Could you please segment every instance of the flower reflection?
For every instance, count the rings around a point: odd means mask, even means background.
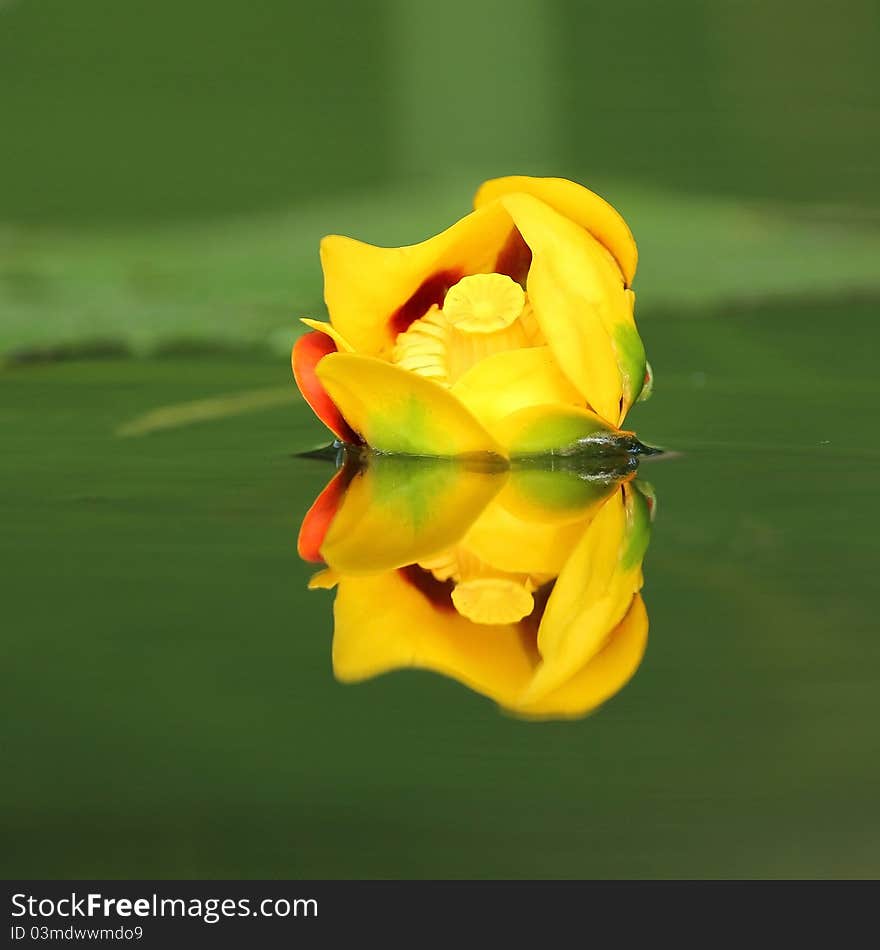
[[[655,499],[649,485],[635,480],[636,461],[630,456],[586,470],[580,467],[502,469],[450,461],[431,462],[370,454],[350,454],[307,514],[300,529],[299,548],[302,558],[327,565],[311,578],[310,588],[335,588],[333,670],[338,680],[352,683],[405,667],[428,669],[452,677],[519,716],[538,718],[576,717],[584,715],[620,690],[636,671],[646,647],[648,620],[642,597],[642,562],[648,544]]]

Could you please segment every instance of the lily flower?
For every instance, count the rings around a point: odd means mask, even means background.
[[[299,536],[300,555],[327,565],[311,578],[310,588],[336,589],[332,654],[334,676],[343,683],[362,681],[394,669],[419,668],[443,674],[494,700],[513,715],[529,718],[567,718],[583,716],[619,691],[639,666],[647,642],[648,618],[641,596],[643,562],[654,504],[651,488],[635,481],[631,462],[587,477],[582,470],[478,467],[449,461],[412,460],[369,454],[365,463],[351,461],[339,471],[305,517]]]
[[[632,434],[619,429],[632,405],[649,387],[650,373],[633,315],[635,297],[631,287],[637,264],[636,244],[622,216],[598,195],[569,180],[515,176],[488,181],[477,191],[473,211],[444,232],[419,244],[400,248],[381,248],[335,234],[322,239],[321,258],[329,322],[302,320],[311,329],[293,346],[292,363],[296,383],[313,410],[342,442],[367,445],[381,452],[422,456],[494,455],[503,459],[568,454],[633,442]]]

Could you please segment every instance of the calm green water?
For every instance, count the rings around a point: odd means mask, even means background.
[[[880,652],[875,594],[880,547],[880,453],[877,430],[880,281],[878,7],[872,0],[830,4],[621,0],[613,5],[519,0],[295,4],[282,0],[156,0],[148,5],[102,0],[0,0],[0,356],[19,355],[0,370],[0,553],[3,689],[0,875],[11,877],[386,877],[873,876],[880,874]],[[644,441],[670,450],[640,464],[658,499],[643,591],[651,621],[647,652],[632,681],[592,716],[574,722],[520,722],[458,683],[426,672],[402,671],[358,685],[337,684],[331,673],[332,594],[305,590],[312,569],[295,552],[300,520],[333,471],[328,463],[296,456],[326,438],[293,389],[287,355],[296,315],[321,312],[316,239],[335,230],[393,244],[420,239],[462,214],[480,178],[519,171],[572,176],[607,194],[631,221],[642,252],[636,314],[657,379],[655,395],[628,418]]]
[[[3,440],[11,465],[3,469],[4,695],[13,713],[4,726],[8,773],[2,789],[7,875],[340,876],[872,875],[877,874],[880,680],[874,580],[878,555],[878,454],[870,436],[876,389],[867,352],[852,357],[861,372],[843,379],[826,358],[826,339],[837,309],[806,307],[724,315],[724,325],[700,317],[645,325],[661,374],[655,398],[632,415],[642,437],[681,451],[641,465],[656,490],[659,509],[645,566],[645,597],[652,620],[647,653],[633,681],[595,715],[577,722],[527,723],[500,715],[492,703],[437,675],[406,671],[351,687],[335,683],[330,672],[330,595],[304,590],[310,570],[295,555],[298,522],[330,474],[328,464],[291,457],[323,436],[298,399],[262,411],[120,439],[113,431],[155,406],[287,383],[287,366],[262,361],[178,360],[59,364],[9,370],[3,380]],[[758,365],[756,352],[781,367],[775,376]],[[871,308],[849,308],[851,318],[867,319]]]

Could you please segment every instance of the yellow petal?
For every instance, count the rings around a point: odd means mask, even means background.
[[[619,484],[615,479],[582,479],[575,473],[564,471],[514,469],[510,474],[503,488],[472,524],[462,542],[463,546],[487,564],[499,570],[530,575],[559,575],[582,537],[592,519]]]
[[[491,180],[484,183],[477,192],[474,203],[476,208],[480,208],[505,195],[518,192],[533,195],[586,230],[604,246],[616,260],[626,285],[631,284],[635,274],[638,257],[636,245],[631,232],[622,216],[606,201],[588,189],[570,180],[557,178],[539,178],[524,176],[509,176]]]
[[[558,688],[582,668],[601,648],[611,632],[621,621],[642,583],[641,563],[647,541],[649,520],[644,500],[635,489],[627,485],[610,497],[593,519],[559,577],[547,604],[538,634],[538,647],[543,661],[521,701],[525,704],[533,704]]]
[[[588,233],[541,201],[527,194],[510,194],[501,199],[534,254],[526,286],[537,321],[560,367],[585,398],[590,407],[611,423],[618,425],[624,414],[624,378],[619,366],[615,340],[618,327],[633,329],[632,304],[625,291],[619,273],[599,243]]]
[[[353,348],[344,338],[332,325],[328,323],[307,318],[301,318],[300,322],[312,329],[322,333],[334,340],[337,346],[338,352],[352,352]]]
[[[518,625],[477,625],[452,610],[439,610],[398,571],[376,575],[341,578],[334,608],[333,666],[336,677],[344,683],[363,680],[394,669],[413,667],[431,670],[453,678],[502,704],[510,705],[520,694],[531,677],[534,661],[521,636]]]
[[[461,400],[490,432],[494,432],[500,421],[521,408],[546,404],[583,405],[583,397],[562,372],[549,347],[541,346],[496,353],[483,359],[462,375],[452,387],[452,393]]]
[[[321,555],[338,573],[357,574],[386,571],[425,560],[455,545],[506,481],[507,472],[482,471],[448,460],[435,461],[372,455],[363,470],[350,483],[321,545]]]
[[[504,507],[499,498],[485,509],[468,531],[462,542],[464,547],[483,562],[500,571],[531,575],[558,575],[582,536],[587,522],[574,521],[565,524],[528,522],[521,520]]]
[[[308,583],[308,589],[332,589],[338,582],[339,576],[334,570],[327,568],[313,574]]]
[[[496,203],[467,215],[447,230],[422,243],[400,248],[382,248],[337,235],[328,236],[321,242],[321,258],[324,275],[324,296],[333,326],[361,353],[390,358],[397,333],[407,328],[405,324],[424,315],[432,304],[442,304],[447,291],[465,275],[494,272],[496,259],[512,229],[510,217],[501,205]]]
[[[635,294],[628,289],[625,294],[629,308],[630,320],[619,320],[612,329],[612,341],[622,378],[623,402],[620,418],[621,422],[633,404],[641,398],[647,399],[651,393],[650,385],[651,377],[643,343],[636,327],[634,319]]]
[[[638,463],[637,458],[628,455],[578,460],[572,467],[519,466],[513,470],[496,502],[517,518],[527,523],[552,524],[580,523],[597,512],[606,498],[622,484],[634,478]]]
[[[558,688],[530,704],[522,703],[516,705],[510,710],[519,715],[536,718],[581,716],[596,708],[621,690],[632,677],[642,661],[647,643],[648,617],[641,595],[636,594],[626,614],[601,648],[584,667]]]
[[[347,353],[335,353],[324,357],[317,366],[317,375],[324,388],[347,422],[372,448],[381,452],[429,457],[480,456],[490,454],[503,459],[503,449],[466,407],[441,385],[376,358]]]
[[[551,455],[566,456],[613,451],[619,448],[622,453],[632,440],[632,434],[617,429],[595,413],[578,407],[555,404],[532,406],[517,410],[493,426],[493,430],[510,458],[534,458]]]

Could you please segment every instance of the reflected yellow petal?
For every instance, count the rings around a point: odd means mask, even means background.
[[[583,534],[584,524],[578,521],[565,524],[544,524],[522,521],[505,509],[501,504],[493,503],[481,514],[462,541],[463,546],[485,563],[498,570],[533,575],[557,575],[563,568],[566,561]]]
[[[496,353],[483,359],[462,375],[452,387],[452,393],[465,404],[490,432],[507,416],[521,408],[544,404],[583,405],[583,396],[561,371],[549,347],[541,346]]]
[[[596,708],[620,691],[632,677],[642,660],[646,648],[649,622],[646,609],[640,594],[636,594],[625,616],[592,659],[565,683],[532,703],[521,703],[511,708],[516,714],[534,718],[557,717],[579,717]]]
[[[591,520],[613,492],[618,490],[618,482],[612,479],[586,482],[573,473],[545,471],[547,478],[534,481],[535,473],[514,469],[500,492],[473,523],[462,541],[463,546],[487,564],[499,570],[532,575],[559,575],[583,536]],[[561,484],[564,489],[573,481],[577,496],[571,488],[562,498],[554,500],[553,491]],[[528,494],[536,487],[543,490],[541,495]]]
[[[510,217],[500,204],[495,203],[468,215],[443,232],[422,243],[400,248],[382,248],[337,235],[328,236],[321,242],[321,259],[324,275],[324,296],[333,326],[361,353],[390,358],[397,333],[405,330],[410,322],[423,316],[433,304],[441,304],[447,291],[465,275],[494,272],[496,260],[512,229]]]
[[[337,585],[339,578],[338,573],[330,568],[326,568],[313,574],[308,583],[308,589],[331,589]]]
[[[596,512],[613,491],[617,490],[621,483],[630,481],[636,474],[637,458],[628,456],[594,459],[592,469],[579,459],[576,467],[557,469],[543,467],[521,466],[514,468],[497,502],[521,521],[540,524],[564,524],[574,521],[582,523]]]
[[[324,357],[317,366],[317,375],[324,388],[349,425],[374,449],[383,452],[426,457],[450,457],[487,454],[504,457],[504,450],[476,419],[470,411],[445,388],[434,382],[375,358],[347,353],[336,353]]]
[[[519,176],[508,176],[487,181],[478,190],[474,203],[476,208],[480,208],[508,194],[520,192],[534,196],[587,231],[609,251],[616,261],[626,284],[631,284],[635,274],[638,257],[636,245],[631,232],[622,216],[604,199],[581,185],[566,179]]]
[[[538,634],[538,646],[543,662],[522,699],[522,703],[533,704],[557,689],[585,665],[600,649],[611,631],[623,618],[642,582],[641,563],[647,541],[649,522],[645,501],[632,486],[623,486],[598,511],[563,569],[547,604]]]
[[[427,559],[455,545],[506,481],[506,472],[474,470],[453,461],[437,461],[371,456],[365,467],[351,482],[322,543],[321,554],[328,564],[340,573],[359,574],[390,570]]]
[[[533,659],[522,638],[517,625],[477,625],[452,610],[438,609],[397,571],[378,575],[341,578],[334,607],[333,669],[336,677],[343,682],[360,681],[398,668],[421,668],[449,676],[504,705],[510,705],[521,693],[532,673]]]

